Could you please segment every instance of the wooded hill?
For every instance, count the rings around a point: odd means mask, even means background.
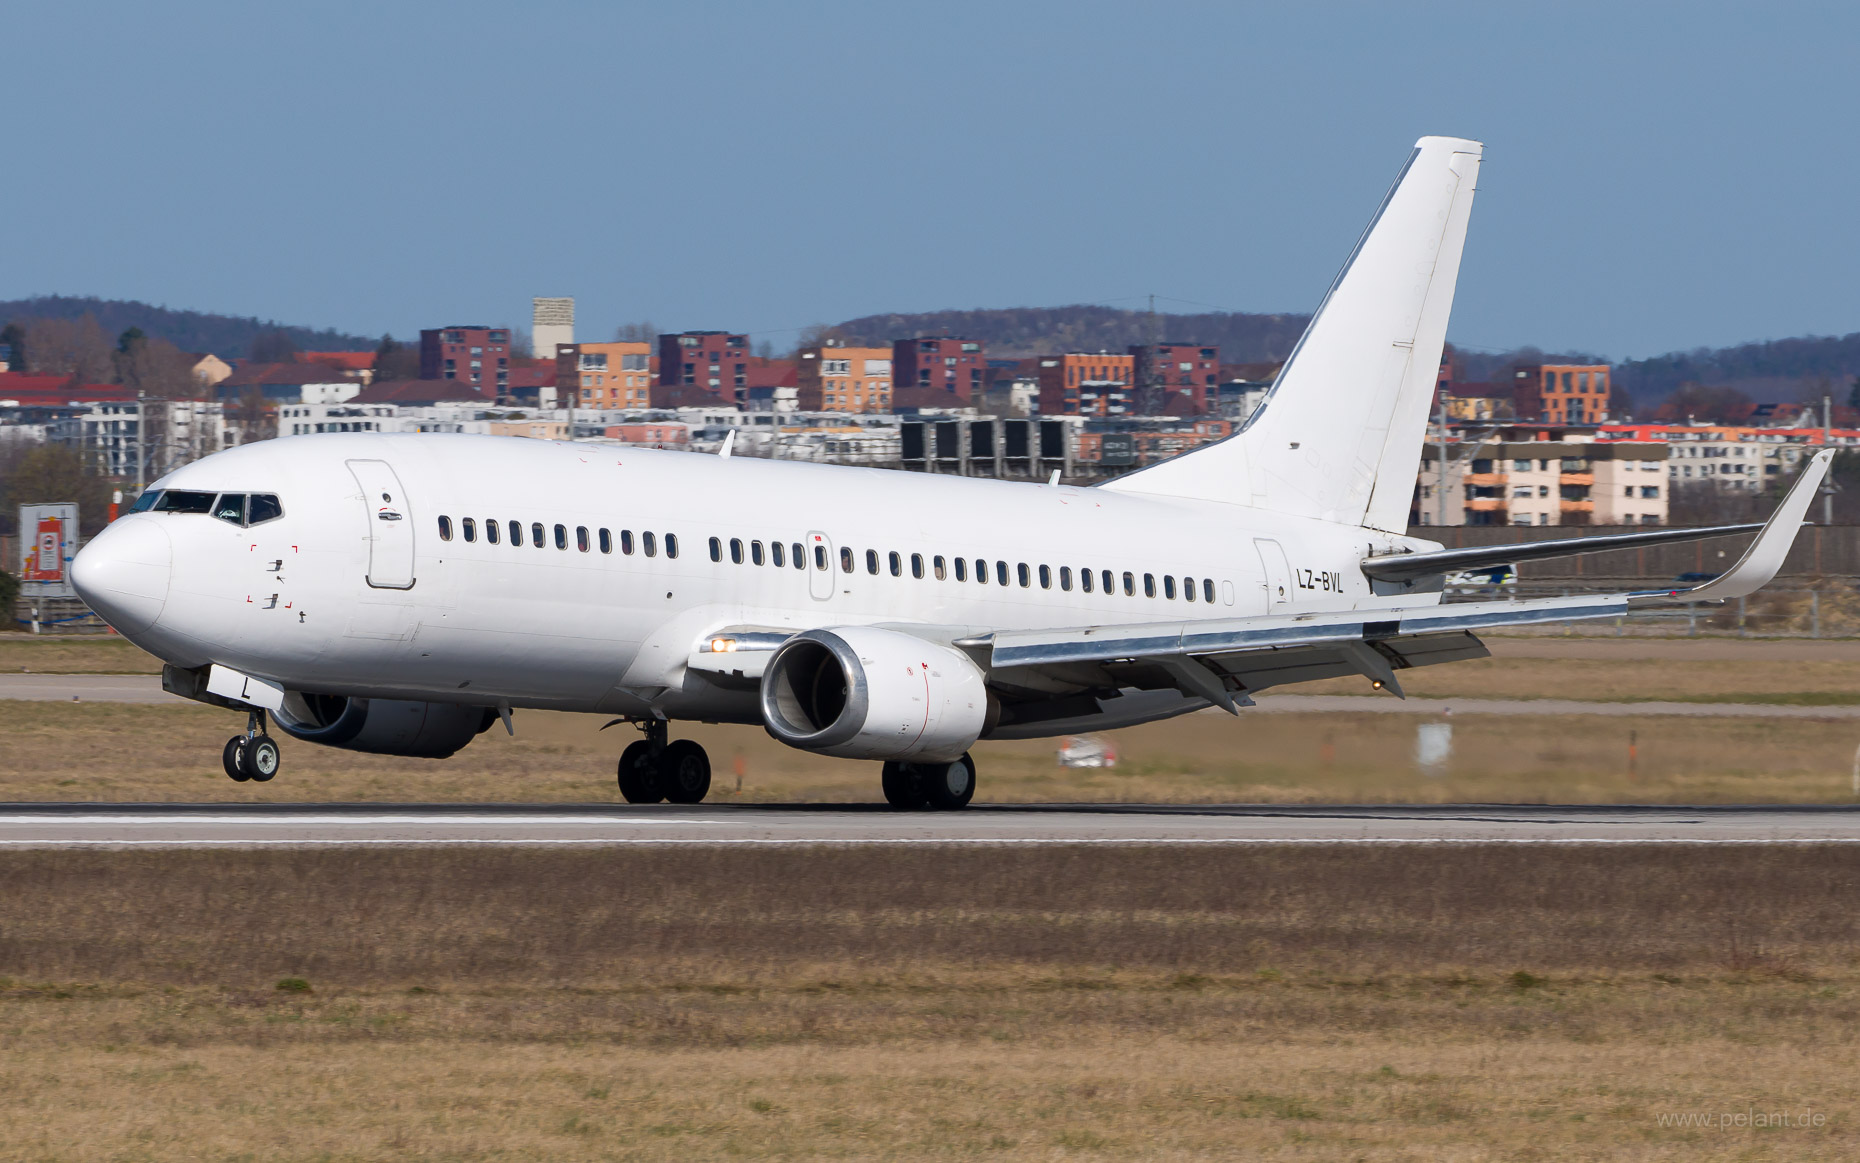
[[[988,356],[1006,358],[1070,351],[1122,351],[1129,345],[1153,342],[1219,345],[1224,363],[1268,362],[1286,359],[1308,321],[1308,315],[1224,313],[1184,314],[1158,313],[1154,329],[1148,312],[1084,305],[1062,307],[956,310],[909,314],[874,315],[849,320],[829,330],[850,345],[887,346],[895,339],[917,336],[950,335],[984,341]]]
[[[246,356],[259,335],[283,334],[300,351],[374,350],[380,339],[349,335],[334,330],[285,325],[273,321],[154,306],[143,302],[69,296],[44,296],[0,302],[0,327],[12,322],[24,326],[31,320],[50,319],[76,320],[92,314],[104,332],[113,337],[136,327],[149,337],[168,341],[184,352],[212,353],[226,359]]]

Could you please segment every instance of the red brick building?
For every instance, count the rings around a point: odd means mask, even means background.
[[[1138,389],[1151,389],[1150,397],[1139,401],[1148,414],[1175,414],[1192,402],[1192,412],[1210,411],[1210,397],[1217,391],[1221,373],[1218,347],[1187,344],[1161,344],[1157,345],[1132,345],[1128,350],[1133,358]]]
[[[1119,416],[1134,414],[1135,357],[1128,354],[1100,353],[1071,353],[1039,357],[1028,361],[1037,376],[1039,385],[1039,411],[1042,416],[1080,415]]]
[[[510,360],[509,330],[476,325],[421,330],[420,378],[458,380],[483,389],[485,394],[495,396],[502,393],[508,385]]]
[[[747,336],[720,331],[698,331],[659,335],[657,387],[695,389],[721,402],[735,402],[739,389],[746,392],[751,355]],[[653,403],[659,407],[656,394]]]
[[[893,375],[892,380],[895,390],[902,391],[929,389],[945,393],[961,404],[967,404],[985,394],[988,367],[981,341],[942,336],[895,340],[892,347]]]

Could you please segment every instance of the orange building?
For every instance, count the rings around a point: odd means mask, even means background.
[[[803,411],[858,412],[887,412],[892,405],[892,348],[863,348],[823,345],[803,350],[799,355],[796,380],[798,408]]]
[[[1134,411],[1135,355],[1100,352],[1044,356],[1033,360],[1040,388],[1039,411],[1042,416],[1077,415],[1128,415]]]
[[[558,344],[556,356],[556,383],[558,392],[578,386],[575,406],[585,408],[644,408],[649,406],[651,382],[651,345],[644,342]]]
[[[1595,425],[1606,421],[1610,394],[1610,366],[1604,365],[1518,365],[1513,372],[1514,412],[1519,419],[1539,421],[1555,425]]]

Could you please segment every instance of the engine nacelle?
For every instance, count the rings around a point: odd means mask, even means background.
[[[448,758],[497,720],[494,709],[459,704],[352,698],[291,692],[273,717],[280,729],[294,738],[353,751],[413,757]]]
[[[767,731],[777,739],[796,748],[836,757],[945,763],[959,758],[985,730],[989,711],[983,673],[970,658],[955,649],[893,631],[857,626],[805,631],[780,645],[765,666],[759,702]]]

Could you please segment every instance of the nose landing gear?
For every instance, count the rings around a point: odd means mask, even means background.
[[[264,731],[265,716],[263,710],[254,710],[249,714],[246,734],[230,738],[223,749],[223,767],[228,776],[238,782],[254,781],[267,782],[277,774],[281,761],[281,755],[276,743]]]
[[[703,747],[690,739],[667,742],[668,726],[664,720],[652,719],[640,725],[645,737],[629,745],[623,753],[618,765],[617,782],[623,798],[630,803],[655,803],[663,801],[684,804],[700,803],[710,788],[710,762]]]

